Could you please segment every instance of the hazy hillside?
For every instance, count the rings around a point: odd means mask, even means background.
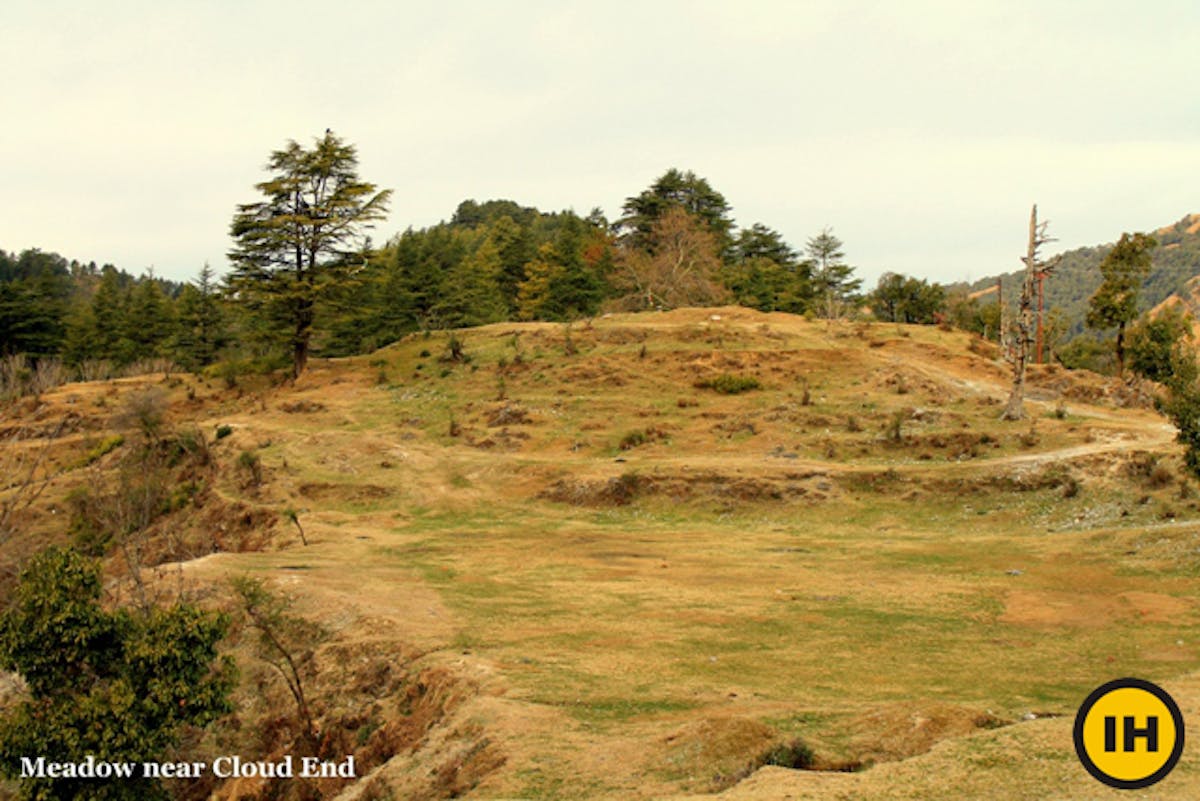
[[[1140,303],[1143,310],[1152,308],[1173,294],[1183,292],[1189,279],[1200,273],[1200,214],[1191,214],[1154,232],[1159,244],[1154,253],[1152,271],[1144,283]],[[1052,277],[1046,283],[1046,309],[1059,308],[1066,314],[1072,336],[1082,331],[1089,298],[1100,284],[1099,265],[1113,243],[1067,251]],[[1018,295],[1023,274],[1019,270],[1002,275],[1004,295],[1014,298]],[[995,285],[997,275],[975,281],[969,288],[973,293]],[[994,293],[981,299],[987,302],[994,298]]]

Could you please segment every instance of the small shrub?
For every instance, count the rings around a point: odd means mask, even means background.
[[[810,769],[813,765],[815,756],[811,748],[799,740],[793,740],[787,743],[782,743],[774,746],[760,756],[758,763],[760,767],[768,765],[801,770]]]
[[[1025,447],[1034,447],[1040,442],[1040,438],[1036,430],[1036,423],[1034,418],[1030,418],[1029,430],[1019,436],[1020,443]]]
[[[423,349],[418,353],[419,358],[428,358],[431,356],[431,352],[427,349]]]
[[[629,450],[645,444],[648,440],[644,431],[639,430],[630,432],[623,436],[618,445],[619,450]]]
[[[1147,483],[1151,488],[1160,489],[1169,485],[1173,482],[1174,476],[1171,470],[1165,465],[1160,463],[1155,465],[1147,478]]]
[[[233,433],[233,428],[227,424],[221,424],[216,427],[215,434],[215,439],[219,441],[229,436]]]
[[[855,433],[861,432],[863,430],[861,424],[855,416],[851,415],[847,418],[846,428],[848,432]]]
[[[1069,413],[1064,403],[1060,398],[1053,412],[1054,419],[1062,420],[1066,419]]]
[[[148,443],[158,440],[164,429],[169,399],[163,389],[151,388],[131,394],[116,417],[115,422],[119,428],[131,429],[141,434]]]
[[[242,450],[238,457],[237,463],[238,469],[245,473],[248,485],[256,487],[263,483],[263,471],[260,456],[254,452],[249,450]]]
[[[458,363],[467,363],[471,360],[469,356],[465,351],[465,343],[457,334],[451,333],[447,341],[446,347],[446,351],[440,360],[444,361]]]
[[[752,376],[745,376],[725,373],[714,377],[698,381],[693,385],[697,388],[711,389],[721,394],[738,394],[754,390],[760,389],[761,385],[758,379]]]

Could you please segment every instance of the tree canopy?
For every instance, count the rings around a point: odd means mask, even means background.
[[[308,150],[292,140],[282,149],[272,153],[267,168],[274,173],[270,179],[255,185],[264,199],[239,206],[230,228],[235,245],[228,255],[235,268],[229,282],[239,299],[259,313],[285,327],[292,355],[293,376],[297,378],[306,366],[318,302],[348,279],[363,260],[365,230],[385,216],[391,192],[358,179],[356,149],[329,131]]]
[[[1099,268],[1102,278],[1101,285],[1091,297],[1086,322],[1090,328],[1103,330],[1117,327],[1117,332],[1114,350],[1119,373],[1123,372],[1125,359],[1124,340],[1126,326],[1138,316],[1138,291],[1143,279],[1150,272],[1152,252],[1157,243],[1153,237],[1140,233],[1131,234],[1125,233],[1100,264]]]
[[[227,620],[185,604],[136,612],[124,609],[108,610],[102,607],[99,565],[70,550],[51,548],[36,556],[22,574],[10,607],[0,618],[0,669],[19,673],[29,693],[0,719],[0,771],[11,778],[19,778],[21,757],[45,756],[59,762],[81,762],[89,755],[99,761],[140,763],[165,759],[184,726],[203,726],[231,710],[229,697],[236,676],[231,658],[217,656],[215,647],[227,629]],[[133,777],[111,780],[20,777],[23,798],[61,801],[95,799],[136,801],[169,797],[158,781],[136,772]]]

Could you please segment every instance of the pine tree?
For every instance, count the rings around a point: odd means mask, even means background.
[[[1123,374],[1125,359],[1125,329],[1137,316],[1138,293],[1142,281],[1150,271],[1153,251],[1157,244],[1153,237],[1140,233],[1131,234],[1125,233],[1101,263],[1099,268],[1103,279],[1101,285],[1091,297],[1086,321],[1089,328],[1104,330],[1117,327],[1114,351],[1116,357],[1119,376]]]
[[[252,313],[269,319],[288,330],[294,379],[303,372],[309,355],[319,301],[361,265],[361,236],[374,222],[384,218],[391,192],[358,179],[356,150],[328,130],[309,151],[293,141],[272,154],[267,168],[274,173],[271,179],[256,185],[264,200],[239,206],[230,228],[236,245],[229,255],[235,266],[230,282],[236,296]]]
[[[861,280],[853,278],[853,268],[844,263],[843,243],[835,236],[829,228],[824,228],[818,235],[809,239],[806,245],[806,253],[813,262],[813,281],[815,293],[823,305],[823,312],[826,319],[833,319],[842,315],[847,302],[851,301],[861,284]]]
[[[445,277],[443,297],[431,307],[431,312],[442,327],[455,328],[481,325],[499,321],[505,318],[507,311],[499,289],[499,279],[502,265],[498,249],[492,238],[485,238],[474,253],[454,267]]]
[[[193,371],[213,363],[226,340],[224,317],[212,269],[206,261],[195,281],[184,286],[175,304],[176,331],[171,348],[173,359]]]
[[[684,172],[672,167],[639,195],[627,199],[623,207],[624,215],[617,224],[626,246],[638,250],[648,250],[652,244],[652,231],[656,223],[672,209],[681,209],[697,220],[703,229],[715,238],[719,255],[726,257],[732,244],[731,235],[734,226],[729,205],[722,194],[718,192],[703,178],[690,171]]]

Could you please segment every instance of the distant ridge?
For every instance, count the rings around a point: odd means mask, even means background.
[[[1200,312],[1200,288],[1190,285],[1193,279],[1200,275],[1200,213],[1193,213],[1153,232],[1159,243],[1153,254],[1153,266],[1150,274],[1143,283],[1139,306],[1144,311],[1158,306],[1171,297],[1178,297],[1191,308]],[[1047,309],[1060,308],[1066,317],[1071,336],[1083,331],[1088,300],[1100,284],[1099,265],[1112,246],[1112,242],[1100,245],[1080,248],[1065,252],[1052,277],[1045,284]],[[992,302],[997,278],[1001,279],[1005,296],[1015,298],[1019,290],[1022,272],[1015,271],[1001,275],[983,278],[970,284],[955,285],[985,303]]]

